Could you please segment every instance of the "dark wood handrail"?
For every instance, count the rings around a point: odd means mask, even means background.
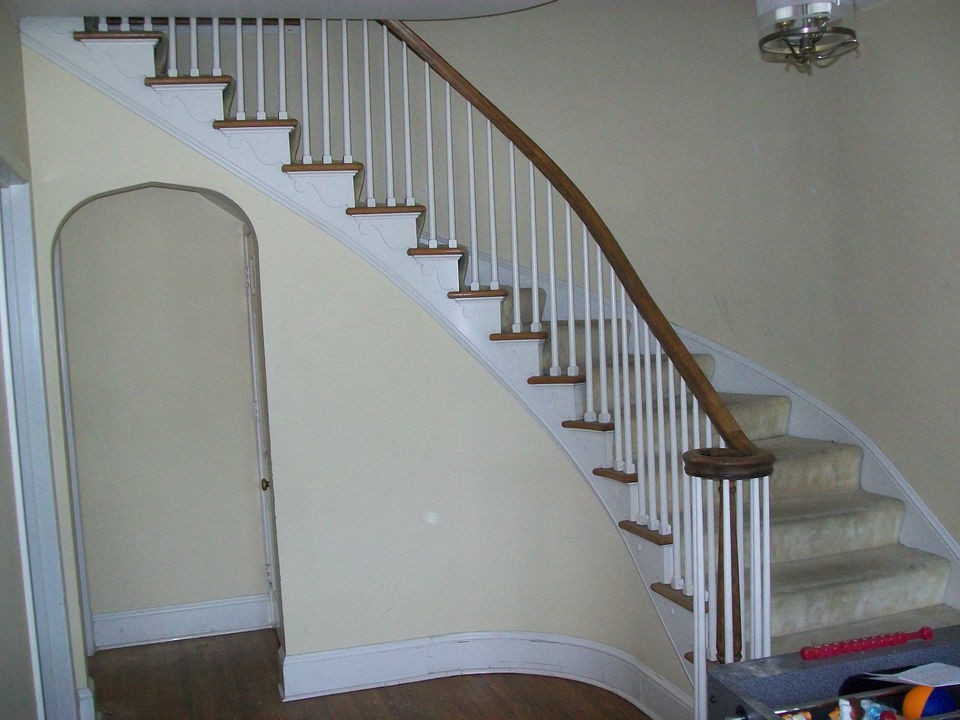
[[[395,20],[381,20],[382,24],[395,36],[403,42],[487,118],[520,152],[524,154],[557,190],[581,220],[607,259],[634,304],[688,386],[729,447],[742,455],[767,456],[772,466],[772,455],[758,448],[745,434],[666,317],[654,301],[611,231],[590,202],[564,171],[522,130],[492,102],[406,24]],[[709,458],[715,463],[717,472],[729,477],[725,469],[732,456],[718,454]]]

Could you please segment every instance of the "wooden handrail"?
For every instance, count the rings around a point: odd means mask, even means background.
[[[772,465],[773,456],[756,446],[745,434],[668,320],[652,298],[611,231],[590,202],[564,171],[522,130],[491,101],[442,57],[404,22],[393,20],[381,20],[382,24],[395,36],[403,42],[477,109],[521,152],[526,156],[569,204],[600,248],[632,301],[687,385],[730,448],[746,455],[768,458],[769,462],[758,465]],[[723,472],[731,457],[717,454],[711,457],[719,473]]]

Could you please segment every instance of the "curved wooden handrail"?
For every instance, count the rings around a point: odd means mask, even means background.
[[[760,449],[748,438],[648,291],[609,228],[583,193],[549,155],[492,102],[406,24],[395,20],[381,20],[382,24],[395,36],[403,42],[487,118],[518,150],[524,154],[556,189],[582,221],[610,264],[625,290],[685,382],[730,448],[746,455],[768,457],[772,466],[773,455]],[[719,474],[732,457],[718,454],[711,458]]]

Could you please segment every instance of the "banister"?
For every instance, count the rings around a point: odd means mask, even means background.
[[[570,205],[600,248],[625,290],[683,379],[731,450],[737,451],[736,457],[752,456],[758,459],[752,467],[772,467],[773,456],[755,445],[746,435],[663,313],[654,301],[611,231],[585,195],[547,153],[477,88],[465,78],[404,22],[395,20],[380,20],[382,24],[454,88],[482,114],[521,152],[525,155]],[[709,457],[709,462],[721,476],[730,476],[722,468],[735,460],[733,455],[717,454]]]

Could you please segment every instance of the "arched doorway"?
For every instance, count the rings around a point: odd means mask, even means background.
[[[54,247],[62,380],[87,650],[262,627],[281,627],[259,315],[256,242],[249,221],[237,205],[214,192],[151,184],[99,196],[76,207],[62,223]]]

